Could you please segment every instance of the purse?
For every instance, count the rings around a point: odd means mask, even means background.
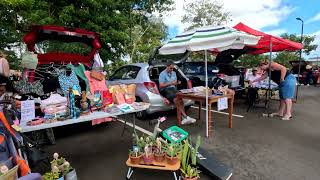
[[[90,74],[90,78],[91,77],[99,81],[105,80],[103,79],[105,78],[103,73],[96,70],[92,70]]]

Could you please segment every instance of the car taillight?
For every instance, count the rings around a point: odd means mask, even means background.
[[[144,82],[144,86],[151,92],[156,94],[160,94],[158,90],[157,85],[153,82]]]
[[[189,79],[187,83],[188,89],[191,89],[192,87],[192,81],[190,80]]]

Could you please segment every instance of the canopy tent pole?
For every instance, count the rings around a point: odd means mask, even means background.
[[[205,50],[205,77],[206,75],[205,79],[206,77],[205,81],[206,91],[205,89],[206,95],[206,137],[209,137],[209,131],[208,126],[209,122],[208,115],[209,110],[207,109],[209,109],[208,106],[208,74],[207,59],[207,50]]]
[[[266,109],[267,107],[267,113],[269,113],[269,107],[270,109],[269,102],[271,98],[271,91],[272,93],[271,88],[271,71],[272,55],[272,44],[271,35],[270,37],[270,41],[269,48],[270,46],[269,58],[269,62],[268,73],[269,81],[267,93],[267,104]]]

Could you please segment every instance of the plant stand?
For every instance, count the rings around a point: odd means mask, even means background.
[[[126,162],[126,165],[129,167],[126,178],[129,179],[130,179],[133,173],[134,169],[135,168],[152,169],[168,171],[170,171],[173,173],[174,177],[175,180],[180,180],[180,176],[177,176],[176,171],[178,171],[180,167],[180,160],[174,165],[169,165],[164,159],[164,161],[160,163],[153,161],[153,163],[149,165],[144,164],[143,160],[141,160],[139,164],[132,164],[129,158]]]

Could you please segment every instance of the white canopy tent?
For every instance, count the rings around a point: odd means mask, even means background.
[[[208,50],[221,52],[222,51],[230,49],[242,49],[246,46],[256,45],[261,37],[254,36],[237,30],[230,27],[224,26],[215,27],[211,26],[208,26],[185,32],[168,41],[168,43],[163,46],[159,49],[159,54],[174,54],[183,53],[187,51],[205,51],[205,68],[206,84],[206,88],[208,88],[208,83],[207,60],[207,52]],[[206,136],[209,137],[208,124],[208,91],[206,91]]]

